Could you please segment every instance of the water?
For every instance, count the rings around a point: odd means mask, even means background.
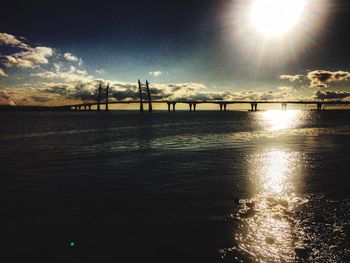
[[[135,112],[0,112],[1,204],[1,258],[11,257],[10,262],[18,262],[20,258],[42,262],[153,262],[296,262],[343,262],[350,261],[350,179],[348,170],[350,151],[350,126],[349,111],[268,111],[267,112],[180,112],[172,113],[160,112],[139,114]]]

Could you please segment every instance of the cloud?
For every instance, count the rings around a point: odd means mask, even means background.
[[[3,105],[14,105],[16,104],[12,101],[11,96],[7,90],[3,87],[0,87],[0,104]]]
[[[106,87],[108,82],[110,87],[109,92],[110,101],[129,101],[139,99],[139,92],[137,82],[122,82],[100,79],[96,79],[89,76],[82,76],[77,74],[75,69],[70,71],[58,72],[52,72],[46,71],[36,74],[50,81],[59,80],[63,82],[43,82],[36,88],[30,89],[27,95],[36,102],[45,103],[45,97],[48,97],[47,101],[60,98],[63,101],[96,101],[97,97],[97,92],[99,85]],[[225,91],[217,92],[209,91],[205,85],[198,83],[174,83],[168,84],[150,83],[150,89],[153,100],[218,100],[239,100],[243,101],[256,100],[277,100],[290,99],[294,91],[292,87],[280,87],[273,91],[262,92],[248,91],[243,91],[235,92]],[[146,100],[146,95],[144,91],[144,97]]]
[[[272,91],[264,92],[261,94],[260,95],[260,100],[289,100],[293,98],[293,96],[292,94],[294,90],[293,87],[292,87],[282,86],[284,87],[279,87],[278,86],[277,91]]]
[[[319,70],[314,70],[316,71],[312,71],[307,74],[307,78],[310,80],[310,87],[318,89],[323,90],[328,88],[328,84],[334,82],[346,81],[346,80],[350,79],[350,72],[342,71],[337,71],[331,72],[333,71]]]
[[[64,99],[77,100],[82,100],[84,101],[89,100],[93,100],[95,101],[97,97],[97,88],[99,84],[97,81],[91,81],[93,82],[88,82],[75,84],[67,83],[42,83],[42,87],[43,86],[40,90],[43,94],[47,93],[57,95],[64,97]]]
[[[42,103],[43,103],[47,102],[51,100],[51,98],[46,96],[31,96],[30,98],[37,102]]]
[[[24,49],[29,49],[30,47],[21,40],[14,36],[10,34],[6,33],[1,33],[0,31],[0,45],[2,45],[14,47],[18,47]]]
[[[66,60],[69,61],[75,62],[79,60],[78,57],[75,56],[70,53],[64,53],[64,55],[63,55]]]
[[[66,54],[65,52],[63,56],[67,61],[74,62],[78,62],[78,66],[79,65],[81,66],[83,62],[81,58],[79,58],[68,52]]]
[[[157,77],[161,75],[163,73],[160,71],[153,71],[148,73],[150,74],[148,75],[151,75],[155,77]]]
[[[39,46],[41,47],[29,48],[24,51],[19,52],[11,55],[6,55],[1,57],[1,62],[7,67],[35,68],[39,65],[44,64],[48,64],[48,58],[52,56],[54,52],[52,48],[47,47],[43,47]]]
[[[105,72],[104,69],[98,69],[94,71],[99,74],[103,74]]]
[[[84,70],[80,70],[73,66],[71,66],[66,70],[62,70],[62,66],[59,64],[55,64],[54,67],[55,67],[55,71],[48,71],[50,70],[40,72],[38,73],[31,74],[31,76],[38,77],[44,79],[50,79],[63,81],[67,83],[71,83],[86,82],[90,82],[93,78],[92,76],[88,75],[88,73]]]
[[[287,80],[291,82],[302,81],[304,76],[302,75],[282,75],[281,74],[280,79],[285,80]]]
[[[349,98],[350,100],[350,92],[342,91],[323,91],[317,90],[315,94],[315,99],[328,100],[341,100]]]
[[[3,71],[4,70],[0,68],[0,77],[8,77],[8,75]]]
[[[109,83],[109,93],[111,101],[127,101],[134,100],[139,98],[139,93],[137,83],[123,82],[114,81],[99,79],[85,79],[85,81],[81,81],[76,83],[68,82],[55,83],[53,82],[42,83],[40,88],[37,89],[43,93],[59,95],[67,99],[96,101],[97,95],[97,90],[100,83],[104,87]],[[150,88],[153,100],[195,99],[208,99],[216,94],[211,94],[205,91],[205,85],[194,83],[183,83],[181,84],[152,84]]]
[[[48,64],[48,58],[54,55],[54,51],[52,48],[43,46],[33,47],[27,44],[22,40],[24,38],[19,38],[7,33],[0,33],[0,45],[4,45],[21,49],[21,50],[13,54],[11,54],[0,56],[0,62],[5,66],[9,68],[11,67],[30,68],[34,68],[40,65],[44,64]]]
[[[96,78],[89,74],[82,66],[82,59],[68,52],[60,53],[49,47],[42,46],[36,47],[26,44],[23,39],[4,33],[0,33],[0,44],[19,48],[20,50],[13,54],[0,55],[0,62],[7,67],[32,68],[30,76],[35,78],[28,81],[32,84],[23,85],[23,89],[13,87],[8,91],[2,91],[0,98],[2,102],[21,104],[27,104],[36,103],[42,105],[58,105],[76,103],[83,101],[96,101],[98,85],[102,84],[105,88],[108,82],[110,86],[110,101],[128,101],[138,99],[139,95],[137,83],[115,81]],[[151,95],[154,100],[238,100],[242,101],[257,100],[282,100],[297,99],[296,94],[301,91],[297,87],[283,86],[272,90],[256,92],[251,90],[239,91],[210,91],[204,84],[187,82],[189,83],[172,83],[166,84],[150,83]],[[302,83],[306,80],[310,80],[312,86],[317,88],[317,93],[308,89],[308,99],[347,99],[350,93],[339,91],[321,91],[328,88],[329,83],[350,80],[350,73],[345,71],[337,71],[315,70],[303,75],[282,75],[278,78],[292,82],[288,84]],[[162,75],[160,70],[148,72],[150,76],[158,77]],[[0,77],[6,77],[7,73],[0,69]],[[96,69],[96,74],[104,74],[104,69]],[[43,67],[40,65],[48,65]]]

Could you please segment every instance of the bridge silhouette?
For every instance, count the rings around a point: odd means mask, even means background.
[[[258,104],[281,104],[282,111],[287,111],[287,104],[315,105],[318,111],[322,110],[324,106],[339,105],[350,105],[350,101],[332,100],[324,101],[326,100],[223,100],[219,99],[207,100],[188,100],[184,99],[174,100],[152,100],[150,87],[147,79],[144,85],[139,79],[138,81],[139,95],[139,99],[130,101],[109,101],[109,84],[106,86],[105,91],[104,101],[101,100],[102,94],[102,85],[98,86],[97,98],[96,102],[86,102],[78,104],[59,106],[51,107],[53,108],[63,110],[87,110],[91,111],[93,106],[96,106],[96,111],[102,111],[101,107],[102,105],[105,111],[109,111],[109,105],[118,104],[139,104],[139,111],[144,112],[144,104],[148,104],[148,111],[153,112],[153,104],[166,104],[167,106],[168,112],[176,112],[176,104],[188,104],[189,110],[195,112],[198,104],[215,104],[219,106],[218,109],[225,112],[227,111],[227,106],[234,104],[250,104],[250,111],[258,111]],[[143,90],[145,90],[147,95],[147,100],[144,100],[144,94]]]

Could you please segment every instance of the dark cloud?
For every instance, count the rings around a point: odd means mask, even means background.
[[[350,98],[350,92],[342,91],[322,91],[318,90],[317,92],[316,90],[315,97],[316,99],[325,100],[340,100],[348,98]]]
[[[51,100],[51,98],[46,96],[31,96],[31,99],[35,101],[36,102],[43,103],[47,102]]]
[[[310,87],[323,90],[328,88],[328,83],[343,81],[348,80],[350,77],[350,72],[342,71],[337,71],[331,72],[333,71],[319,70],[314,70],[316,71],[312,71],[307,74],[307,78],[311,81],[310,86]]]

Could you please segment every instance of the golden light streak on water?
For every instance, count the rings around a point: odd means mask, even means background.
[[[277,131],[290,128],[296,126],[300,123],[301,116],[303,112],[299,110],[290,110],[286,111],[274,110],[269,110],[262,113],[262,118],[261,120],[266,130],[271,131]]]
[[[298,178],[298,168],[302,158],[300,152],[290,152],[281,148],[269,148],[251,156],[249,163],[250,176],[255,187],[254,188],[255,193],[251,199],[244,199],[240,200],[241,208],[237,216],[240,223],[240,228],[238,233],[235,238],[238,245],[236,249],[256,262],[293,262],[296,258],[295,248],[300,245],[297,237],[303,236],[302,230],[295,228],[296,217],[294,212],[296,207],[307,200],[297,196],[296,181]],[[300,111],[265,111],[258,117],[267,131],[272,133],[292,127],[301,121],[302,115]]]

